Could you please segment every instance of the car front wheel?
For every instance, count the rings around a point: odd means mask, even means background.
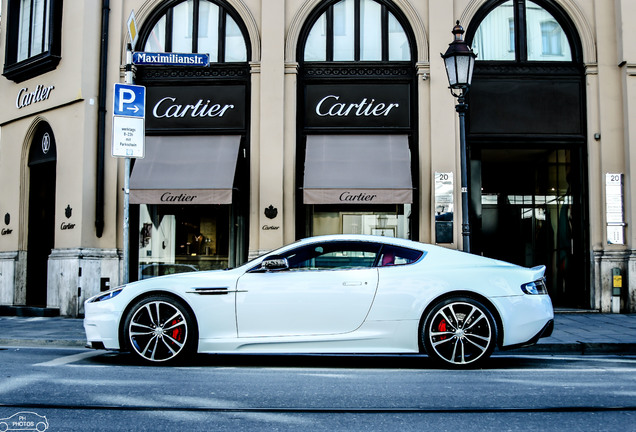
[[[189,311],[180,301],[167,296],[150,296],[142,299],[135,303],[127,315],[124,328],[126,341],[132,352],[144,361],[151,363],[170,363],[180,361],[184,359],[195,351],[197,342],[197,332],[195,324]]]
[[[488,308],[474,299],[465,297],[458,297],[444,300],[435,305],[430,311],[423,323],[421,334],[423,344],[429,357],[439,363],[448,367],[459,368],[477,367],[490,357],[496,345],[497,333],[495,322]]]

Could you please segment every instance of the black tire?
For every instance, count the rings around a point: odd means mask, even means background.
[[[488,308],[481,303],[471,298],[465,297],[456,297],[441,301],[434,306],[427,315],[420,333],[427,354],[433,361],[446,367],[455,368],[474,368],[483,364],[491,355],[496,345],[497,337],[497,330],[494,318]]]
[[[168,296],[156,295],[143,298],[136,302],[129,311],[125,319],[123,331],[126,345],[134,355],[146,363],[157,364],[171,364],[183,361],[194,354],[198,345],[198,334],[196,323],[187,307],[180,301]]]

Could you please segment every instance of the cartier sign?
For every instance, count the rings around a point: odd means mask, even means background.
[[[352,189],[348,190],[336,189],[303,188],[303,202],[306,204],[396,204],[413,203],[413,198],[412,189],[407,188],[393,189]]]
[[[356,84],[318,84],[306,86],[305,109],[305,122],[307,127],[324,128],[340,127],[345,128],[355,128],[359,127],[370,128],[408,128],[410,124],[410,86],[406,84]]]
[[[27,87],[22,88],[18,93],[16,99],[16,107],[19,109],[24,108],[32,104],[47,100],[50,96],[54,88],[53,84],[49,86],[39,84],[34,89],[30,89]]]
[[[158,130],[173,129],[244,129],[245,123],[246,92],[244,85],[226,85],[224,86],[165,86],[147,87],[146,118],[146,129]]]

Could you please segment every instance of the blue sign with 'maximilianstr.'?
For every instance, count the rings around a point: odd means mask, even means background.
[[[191,53],[163,53],[141,52],[133,52],[133,64],[139,65],[176,66],[209,66],[209,54]]]

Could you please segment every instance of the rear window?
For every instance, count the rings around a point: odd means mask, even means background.
[[[377,265],[381,267],[412,264],[417,261],[424,255],[423,251],[416,250],[395,246],[386,245],[382,248]]]

